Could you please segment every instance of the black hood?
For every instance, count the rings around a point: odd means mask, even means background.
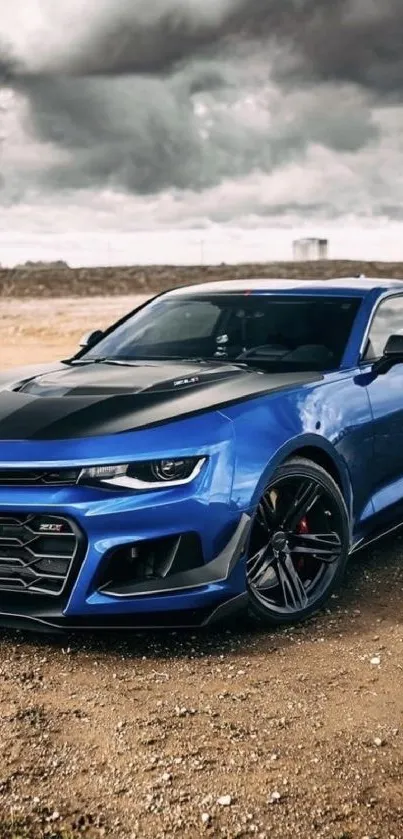
[[[147,427],[222,407],[229,404],[286,388],[320,380],[321,375],[304,373],[264,374],[226,363],[168,362],[115,363],[82,363],[55,365],[36,376],[30,371],[11,371],[0,379],[0,440],[31,439],[65,439],[118,433]]]
[[[73,365],[64,365],[61,369],[37,376],[19,388],[19,392],[28,393],[39,397],[73,396],[103,397],[151,392],[174,392],[179,388],[192,387],[209,384],[239,375],[240,367],[226,365],[188,362],[162,361],[127,362],[112,362],[94,363],[77,362]]]

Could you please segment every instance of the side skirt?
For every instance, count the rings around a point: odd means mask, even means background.
[[[398,531],[403,528],[403,522],[400,522],[388,528],[382,528],[376,529],[353,545],[350,551],[350,555],[354,554],[366,548],[372,544],[393,533]]]

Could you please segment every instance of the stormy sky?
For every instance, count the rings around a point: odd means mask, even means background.
[[[165,226],[180,227],[213,223],[257,225],[360,219],[400,221],[403,215],[403,10],[402,0],[227,0],[57,0],[0,0],[0,222],[53,229],[86,225],[91,229]]]

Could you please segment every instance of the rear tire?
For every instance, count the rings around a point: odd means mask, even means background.
[[[305,620],[320,610],[340,584],[344,575],[350,548],[350,534],[348,513],[341,491],[333,479],[322,467],[307,459],[296,457],[287,461],[277,469],[261,497],[252,524],[247,561],[246,574],[249,597],[249,613],[254,620],[269,626],[293,624]]]

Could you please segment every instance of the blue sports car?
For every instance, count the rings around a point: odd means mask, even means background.
[[[162,293],[105,331],[91,333],[73,358],[42,368],[9,371],[0,378],[0,625],[41,629],[203,626],[243,609],[264,625],[284,624],[305,619],[321,608],[341,581],[349,555],[403,521],[403,285],[397,281],[358,279],[315,282],[258,280],[208,283]]]

